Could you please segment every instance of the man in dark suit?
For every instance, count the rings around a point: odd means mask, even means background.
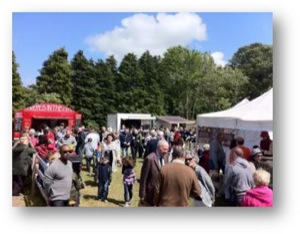
[[[155,152],[157,148],[157,145],[159,140],[163,140],[164,138],[164,132],[162,131],[155,132],[154,130],[150,132],[152,138],[149,141],[146,146],[146,149],[144,154],[144,158],[145,158],[151,153]]]
[[[151,130],[150,133],[151,139],[147,142],[144,154],[144,159],[151,153],[155,152],[157,148],[157,144],[159,140],[157,137],[157,134],[155,130]]]
[[[140,200],[140,204],[144,206],[154,206],[153,199],[154,191],[154,187],[159,175],[161,167],[167,163],[168,163],[168,157],[169,145],[167,141],[165,140],[160,140],[157,145],[157,149],[156,152],[150,153],[144,160],[143,165],[141,170],[140,185],[139,194]]]

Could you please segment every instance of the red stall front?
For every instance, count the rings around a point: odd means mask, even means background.
[[[23,130],[33,128],[39,132],[44,124],[45,124],[51,128],[58,126],[63,122],[68,128],[72,129],[81,125],[82,118],[81,114],[61,104],[45,103],[40,103],[42,104],[37,104],[15,112],[14,121],[14,133],[13,135],[14,139],[19,139],[20,135]]]

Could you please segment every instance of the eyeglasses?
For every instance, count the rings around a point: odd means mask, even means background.
[[[72,154],[71,153],[74,151],[70,150],[68,151],[62,151],[63,154],[68,153]]]

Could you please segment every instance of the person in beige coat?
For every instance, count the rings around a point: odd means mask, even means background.
[[[199,194],[201,194],[201,188],[198,181],[197,177],[194,171],[189,167],[185,165],[184,153],[182,149],[177,149],[175,148],[173,152],[173,162],[162,167],[160,174],[157,181],[155,185],[154,194],[154,203],[156,206],[167,207],[185,207],[189,206],[189,197],[192,197],[196,199],[201,200]]]

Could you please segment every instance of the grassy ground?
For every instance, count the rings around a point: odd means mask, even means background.
[[[12,199],[12,206],[15,207],[41,207],[46,206],[46,203],[44,199],[40,193],[38,188],[36,186],[36,191],[34,195],[31,194],[31,180],[32,179],[28,178],[25,183],[23,194],[19,196],[13,196]]]
[[[98,191],[97,185],[94,181],[94,178],[87,173],[85,166],[85,161],[83,165],[82,177],[85,182],[86,186],[81,192],[81,197],[82,195],[80,207],[124,207],[125,204],[124,199],[124,190],[122,180],[123,176],[121,172],[121,167],[118,167],[118,170],[112,174],[112,181],[109,190],[108,199],[107,203],[97,200],[97,189]],[[139,198],[138,197],[139,184],[137,182],[133,187],[133,198],[131,203],[131,207],[137,207]],[[142,163],[142,159],[137,159],[135,170],[136,176],[138,180],[140,178],[140,174]]]
[[[97,185],[94,181],[94,178],[86,171],[85,160],[83,160],[83,169],[81,173],[86,185],[84,189],[81,192],[81,202],[80,207],[124,207],[125,204],[124,199],[124,190],[122,180],[123,176],[121,172],[122,167],[118,167],[117,171],[112,173],[112,180],[108,196],[108,202],[106,203],[102,202],[97,199],[97,193],[98,189]],[[42,207],[47,205],[40,193],[37,187],[34,195],[31,195],[31,183],[30,179],[28,179],[22,196],[16,196],[12,197],[12,207]],[[136,183],[133,187],[133,198],[131,202],[131,207],[138,207],[138,200],[139,183]],[[137,159],[135,170],[136,176],[138,180],[140,178],[140,174],[142,163],[142,159]]]
[[[85,182],[86,186],[81,192],[81,202],[80,207],[124,207],[125,204],[124,199],[124,190],[122,180],[123,176],[121,173],[121,167],[118,167],[118,170],[112,174],[112,182],[109,191],[107,204],[97,199],[97,185],[94,181],[93,176],[90,176],[86,169],[85,164],[85,160],[83,160],[83,164],[82,177]],[[24,192],[24,202],[21,202],[22,198],[20,197],[13,197],[13,206],[17,207],[21,207],[28,206],[26,207],[46,206],[46,204],[39,192],[37,188],[35,196],[31,196],[30,191],[30,182],[29,182]],[[138,203],[139,199],[138,195],[139,187],[139,183],[136,183],[133,187],[133,198],[130,207],[138,207]],[[232,205],[227,202],[222,198],[216,198],[215,207],[227,207]],[[141,159],[137,159],[135,170],[136,176],[139,181],[141,168],[143,160]],[[192,199],[189,200],[192,202]]]

